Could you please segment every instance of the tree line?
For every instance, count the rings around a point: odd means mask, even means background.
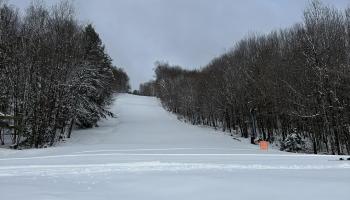
[[[324,5],[318,1],[313,1],[304,12],[303,22],[285,29],[273,31],[268,34],[251,35],[236,43],[232,50],[214,59],[206,66],[198,70],[187,70],[177,66],[172,66],[167,63],[157,63],[155,68],[156,80],[140,85],[140,93],[146,95],[156,95],[167,109],[185,118],[194,124],[203,124],[239,134],[246,138],[250,136],[252,144],[258,139],[274,142],[279,141],[286,141],[291,136],[296,134],[306,142],[306,150],[314,153],[345,154],[350,152],[350,8],[340,10]]]
[[[91,24],[85,25],[79,23],[75,17],[73,8],[68,2],[62,2],[50,8],[35,2],[27,8],[24,15],[20,15],[16,7],[0,1],[0,113],[3,117],[10,116],[9,120],[2,120],[2,124],[12,125],[14,129],[10,131],[11,135],[11,143],[15,146],[37,147],[50,146],[64,138],[70,138],[73,127],[88,128],[96,126],[99,119],[114,115],[106,109],[110,102],[114,92],[124,92],[129,90],[128,76],[122,69],[114,67],[111,59],[107,53],[99,36]],[[4,144],[5,130],[0,133],[1,143]]]

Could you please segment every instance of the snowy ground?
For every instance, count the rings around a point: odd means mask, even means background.
[[[180,122],[172,115],[166,112],[155,98],[143,97],[128,95],[120,95],[111,110],[118,114],[118,119],[109,119],[101,122],[99,128],[75,131],[71,140],[54,148],[17,151],[0,149],[0,199],[50,200],[83,199],[81,200],[98,199],[146,200],[151,199],[197,200],[228,199],[281,199],[285,200],[308,199],[326,200],[333,199],[339,200],[350,198],[350,162],[344,161],[335,161],[339,157],[333,156],[322,156],[290,154],[273,150],[266,152],[260,151],[257,146],[251,145],[246,141],[240,142],[232,139],[228,136],[209,128],[203,128]]]

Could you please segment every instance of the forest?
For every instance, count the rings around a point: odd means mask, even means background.
[[[129,90],[128,76],[123,69],[113,66],[110,56],[106,53],[105,48],[99,36],[92,24],[80,24],[75,16],[74,9],[67,0],[49,8],[42,3],[34,2],[28,7],[22,16],[17,8],[0,0],[0,141],[3,146],[6,142],[6,137],[10,136],[11,147],[39,148],[53,145],[57,142],[66,138],[70,138],[73,128],[89,128],[97,126],[98,120],[114,114],[107,110],[115,92],[125,92]]]
[[[245,138],[251,138],[251,144],[261,139],[279,145],[281,149],[286,151],[335,154],[350,154],[350,7],[340,10],[323,4],[318,1],[313,1],[304,12],[303,21],[291,27],[273,31],[267,34],[252,34],[237,42],[231,50],[220,56],[215,58],[204,67],[194,70],[189,70],[177,65],[171,65],[166,62],[157,62],[155,70],[156,79],[140,85],[139,94],[159,97],[163,105],[170,111],[182,117],[193,124],[211,126],[227,132],[235,133]]]

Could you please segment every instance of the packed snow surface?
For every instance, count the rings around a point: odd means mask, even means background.
[[[199,127],[179,121],[176,117],[164,110],[156,98],[136,96],[124,94],[118,96],[110,110],[117,114],[117,118],[111,118],[101,121],[98,128],[74,131],[72,138],[52,148],[16,151],[12,150],[0,149],[0,189],[1,199],[50,200],[64,200],[117,199],[126,200],[130,199],[141,200],[156,199],[193,200],[272,199],[295,200],[305,199],[330,200],[350,199],[350,161],[337,161],[339,157],[325,155],[321,156],[285,153],[276,150],[262,151],[257,146],[249,144],[247,140],[237,141],[228,135],[210,128]]]

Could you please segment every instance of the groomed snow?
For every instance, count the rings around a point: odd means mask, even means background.
[[[291,154],[274,150],[260,151],[257,146],[251,145],[245,139],[241,142],[234,140],[227,135],[209,128],[198,127],[178,121],[176,117],[163,109],[157,99],[124,94],[118,96],[111,110],[119,116],[105,120],[101,122],[98,128],[74,131],[72,138],[56,147],[44,149],[16,151],[0,149],[0,199],[53,200],[128,199],[142,200],[155,199],[179,200],[188,199],[193,200],[272,199],[293,200],[308,199],[327,200],[331,199],[346,200],[350,198],[349,188],[350,184],[350,161],[336,161],[339,156]]]

